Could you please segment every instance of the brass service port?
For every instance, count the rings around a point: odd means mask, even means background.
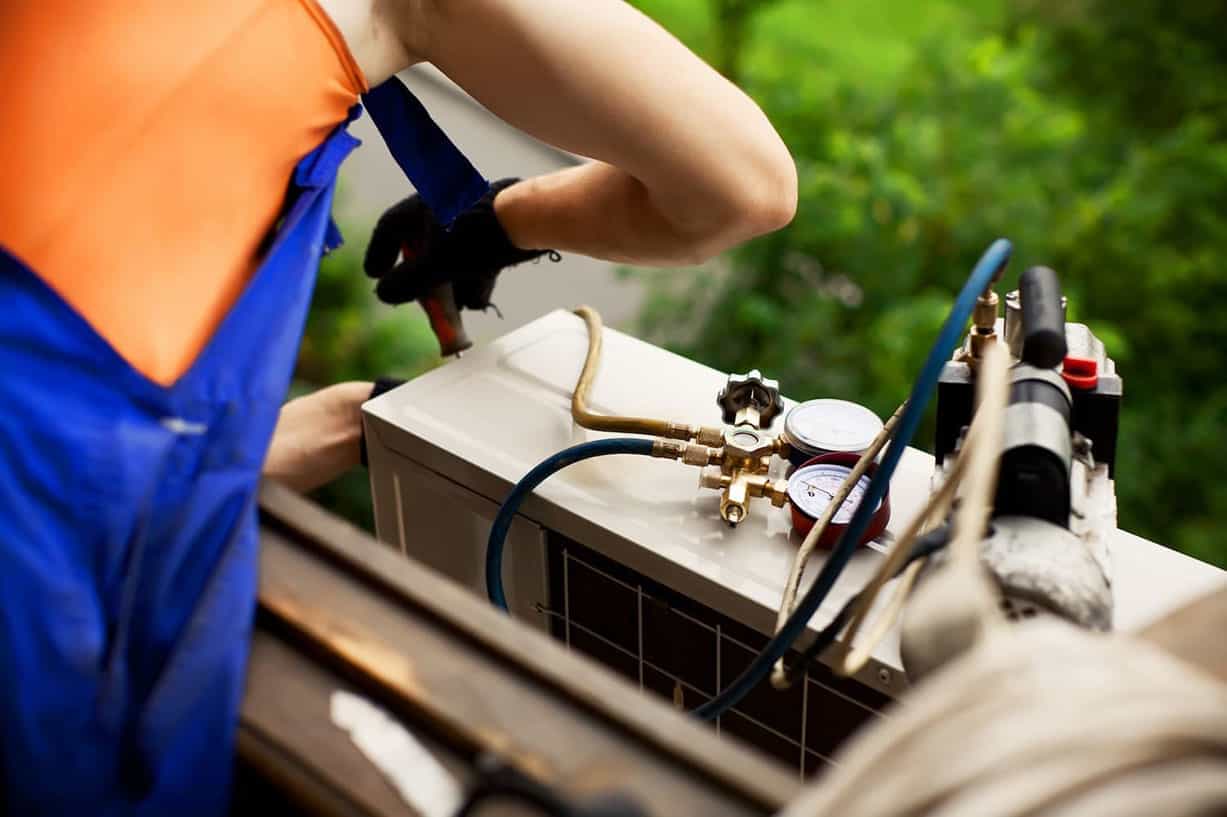
[[[767,497],[773,506],[782,507],[787,500],[787,480],[772,480],[764,474],[755,474],[742,471],[734,475],[721,475],[721,483],[724,487],[720,508],[721,517],[731,526],[735,526],[747,516],[749,511],[749,499],[756,497]]]
[[[739,426],[724,430],[724,447],[710,452],[707,464],[718,465],[720,470],[705,469],[700,478],[700,487],[722,491],[719,514],[731,526],[736,526],[749,515],[749,501],[756,497],[767,497],[775,507],[782,507],[787,500],[787,483],[783,480],[773,480],[768,477],[772,455],[788,451],[785,443],[749,426]]]

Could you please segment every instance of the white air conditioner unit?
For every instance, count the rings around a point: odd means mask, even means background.
[[[581,462],[554,475],[525,503],[508,539],[505,575],[512,612],[650,690],[693,707],[735,678],[769,637],[799,537],[791,533],[788,511],[755,499],[749,519],[732,529],[718,517],[719,493],[698,487],[699,470],[676,462],[620,455]],[[570,418],[570,397],[588,345],[584,323],[568,312],[556,311],[367,403],[364,412],[377,536],[485,596],[484,553],[491,522],[513,484],[544,458],[570,445],[605,435],[578,428]],[[804,774],[818,770],[841,741],[906,687],[895,634],[890,635],[855,679],[838,678],[823,666],[787,693],[765,685],[720,719],[717,728],[752,743]],[[649,416],[695,424],[720,425],[715,398],[727,375],[620,333],[605,329],[603,360],[589,402],[602,413]],[[1136,629],[1223,581],[1221,571],[1123,531],[1111,541],[1117,628]],[[908,522],[928,495],[933,457],[910,448],[892,478],[890,536]],[[870,576],[882,551],[876,544],[859,551],[811,624],[811,633],[827,623]]]

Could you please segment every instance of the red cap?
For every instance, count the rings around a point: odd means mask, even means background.
[[[1066,356],[1064,360],[1062,376],[1072,388],[1088,390],[1096,389],[1098,381],[1097,361],[1093,359],[1071,356]]]

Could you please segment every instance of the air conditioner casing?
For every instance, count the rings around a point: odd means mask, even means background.
[[[748,519],[733,529],[719,519],[719,493],[699,487],[699,469],[649,457],[613,456],[577,463],[551,477],[526,501],[507,538],[504,576],[513,614],[609,664],[646,688],[667,694],[671,683],[688,707],[731,680],[737,669],[770,633],[799,537],[790,532],[788,511],[754,499]],[[605,436],[575,426],[570,415],[570,397],[588,346],[584,323],[569,312],[555,311],[367,403],[363,409],[377,537],[484,596],[484,555],[491,522],[513,484],[547,456],[576,443]],[[817,735],[809,721],[858,723],[906,688],[896,633],[889,634],[854,681],[819,672],[791,699],[764,687],[747,703],[748,713],[723,719],[721,728],[762,746],[788,762],[796,755],[799,772],[814,771],[839,736]],[[695,424],[720,425],[715,397],[727,375],[616,331],[605,329],[603,358],[589,402],[602,413],[655,417]],[[1224,572],[1120,530],[1110,542],[1116,629],[1134,630],[1227,580]],[[899,533],[927,498],[935,463],[929,454],[909,448],[892,479],[890,536]],[[881,558],[881,543],[860,549],[812,622],[807,638],[827,623],[870,576]],[[782,699],[799,714],[799,727],[775,711]],[[707,673],[707,633],[715,631],[715,666]],[[817,553],[802,585],[803,592],[822,561]]]

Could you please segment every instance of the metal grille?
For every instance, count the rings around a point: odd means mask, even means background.
[[[765,636],[673,590],[552,531],[547,536],[551,610],[546,610],[554,636],[636,683],[686,709],[695,708],[736,677],[768,641]],[[877,717],[889,698],[855,681],[837,677],[824,667],[813,667],[804,682],[785,692],[763,684],[715,723],[716,730],[732,734],[795,768],[802,778],[821,770],[837,747],[867,719]]]

